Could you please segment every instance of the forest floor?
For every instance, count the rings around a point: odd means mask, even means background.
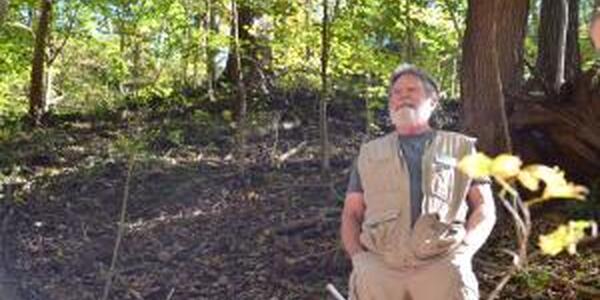
[[[128,123],[123,119],[102,121],[91,118],[60,122],[43,130],[18,134],[0,144],[0,152],[8,154],[0,162],[3,168],[18,165],[15,174],[18,189],[6,195],[15,202],[5,207],[3,233],[4,264],[16,281],[23,299],[74,300],[101,299],[114,248],[119,215],[125,188],[127,165],[114,151],[114,145],[119,136],[133,133],[154,133],[149,149],[134,165],[129,188],[126,228],[116,264],[117,268],[109,299],[259,299],[272,300],[295,299],[329,299],[324,285],[332,283],[345,294],[350,265],[341,248],[338,235],[339,219],[347,177],[354,157],[363,138],[361,123],[332,119],[331,126],[333,190],[321,181],[318,141],[318,126],[314,124],[288,124],[276,134],[268,125],[252,127],[249,139],[247,169],[242,173],[232,158],[235,143],[228,130],[222,130],[203,121],[190,120],[191,114],[158,116],[141,115],[143,123]],[[599,299],[600,279],[600,252],[593,247],[581,248],[577,256],[562,254],[555,257],[539,256],[532,260],[529,268],[512,279],[501,294],[502,299]],[[501,248],[512,247],[512,227],[502,219],[489,241],[475,259],[474,265],[483,296],[491,292],[501,276],[497,267],[509,267],[511,258],[501,252]],[[552,230],[570,214],[535,216],[534,236]],[[133,131],[136,124],[145,124]]]

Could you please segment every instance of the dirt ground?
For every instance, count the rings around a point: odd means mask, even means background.
[[[295,299],[329,299],[324,285],[332,283],[345,294],[350,265],[341,249],[338,235],[339,219],[348,172],[363,137],[358,126],[334,120],[332,124],[332,189],[321,181],[318,145],[318,127],[308,125],[280,132],[276,141],[272,134],[250,138],[247,169],[242,173],[232,158],[233,142],[179,145],[166,151],[155,151],[135,164],[130,186],[124,237],[116,264],[117,268],[109,299],[259,299],[272,300]],[[101,299],[114,248],[119,214],[123,198],[126,173],[126,163],[107,154],[119,128],[108,128],[83,123],[53,130],[48,153],[32,150],[41,143],[34,135],[25,135],[1,147],[14,152],[30,179],[17,195],[18,203],[10,206],[5,214],[4,248],[9,254],[5,260],[10,275],[16,278],[23,299],[66,300]],[[579,256],[560,255],[554,258],[542,257],[532,261],[530,268],[512,280],[502,294],[502,299],[600,299],[592,293],[600,288],[600,255],[594,247],[581,249]],[[499,250],[511,246],[512,228],[501,223],[474,262],[483,296],[491,291],[500,277],[498,266],[508,266],[511,260]],[[537,218],[535,232],[547,232],[557,225],[553,219]],[[278,157],[305,142],[296,153],[280,163],[274,163],[273,157]]]

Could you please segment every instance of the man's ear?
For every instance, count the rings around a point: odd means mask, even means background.
[[[437,98],[432,98],[431,104],[432,110],[432,111],[437,109],[439,105],[439,99]]]

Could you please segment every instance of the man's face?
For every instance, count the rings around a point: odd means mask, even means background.
[[[596,50],[600,50],[600,19],[596,19],[591,25],[590,30],[590,36],[594,46]]]
[[[389,110],[392,121],[396,127],[404,128],[409,127],[419,126],[427,123],[435,107],[436,103],[431,96],[428,96],[420,79],[412,74],[407,74],[400,77],[393,85],[390,92],[389,101]]]

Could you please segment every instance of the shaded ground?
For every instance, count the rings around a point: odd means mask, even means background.
[[[131,185],[126,230],[117,265],[118,270],[109,299],[326,299],[325,284],[331,282],[344,292],[350,267],[340,248],[337,235],[338,217],[349,168],[362,138],[360,125],[332,120],[334,197],[319,177],[317,125],[308,125],[280,131],[276,139],[272,129],[251,135],[249,166],[242,174],[230,158],[234,145],[226,130],[211,128],[184,119],[168,124],[151,119],[140,132],[160,131],[152,139],[150,154],[135,165]],[[7,226],[9,239],[5,245],[14,258],[10,265],[10,274],[18,278],[20,290],[25,299],[100,299],[113,252],[126,174],[125,163],[109,150],[119,132],[125,132],[126,124],[112,125],[82,121],[65,128],[60,126],[42,133],[33,133],[2,144],[2,151],[11,151],[14,160],[26,166],[19,171],[28,180],[13,197],[24,201],[12,206],[13,214]],[[594,299],[582,286],[600,289],[600,254],[591,246],[574,257],[564,255],[534,261],[530,270],[511,281],[503,294],[503,299]],[[499,278],[497,267],[511,262],[498,248],[510,246],[512,230],[508,227],[496,229],[494,236],[476,260],[475,264],[483,293],[490,292]],[[303,143],[308,144],[278,166],[272,159]],[[535,225],[536,231],[545,232],[556,227],[555,220],[541,220]]]

